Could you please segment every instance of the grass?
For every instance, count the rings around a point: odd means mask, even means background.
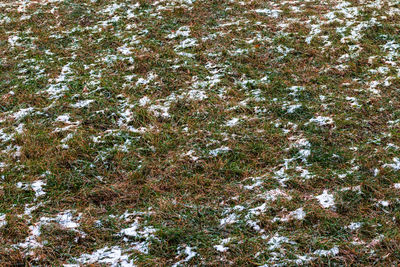
[[[70,264],[109,266],[208,265],[261,266],[334,265],[395,265],[399,263],[399,162],[400,155],[399,106],[399,4],[391,0],[358,2],[322,1],[204,1],[200,0],[136,1],[115,0],[71,1],[0,2],[0,241],[0,266],[60,266]]]

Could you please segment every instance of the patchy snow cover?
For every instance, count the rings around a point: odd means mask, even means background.
[[[280,13],[282,12],[279,10],[262,9],[257,9],[254,11],[260,14],[264,14],[269,16],[273,18],[278,18]]]
[[[45,175],[37,177],[36,168],[30,170],[30,165],[51,155],[52,168],[62,169],[56,178],[65,182],[67,201],[56,199],[61,206],[70,202],[69,176],[84,179],[86,184],[120,190],[114,186],[136,172],[147,172],[160,161],[161,174],[150,171],[152,186],[145,190],[162,190],[165,179],[181,174],[207,179],[201,191],[202,205],[192,204],[194,189],[186,188],[184,194],[154,194],[154,203],[161,204],[149,212],[127,212],[93,219],[100,231],[110,231],[105,221],[113,219],[112,238],[99,247],[82,242],[83,253],[64,266],[99,264],[110,266],[135,266],[137,253],[148,254],[152,241],[159,241],[171,250],[149,216],[156,215],[156,225],[176,227],[198,215],[196,211],[211,208],[221,230],[202,233],[213,241],[214,254],[205,262],[202,243],[189,245],[190,235],[178,244],[179,250],[161,260],[176,266],[222,261],[232,265],[237,264],[233,251],[237,251],[258,264],[267,266],[312,265],[318,257],[338,256],[342,244],[351,251],[361,245],[367,248],[359,252],[366,258],[391,260],[392,254],[384,248],[374,249],[385,237],[377,232],[386,230],[380,224],[373,236],[360,240],[357,234],[367,217],[355,222],[345,214],[333,214],[342,218],[340,227],[351,234],[351,239],[342,240],[335,235],[324,235],[324,250],[314,247],[306,255],[295,240],[303,236],[300,221],[313,212],[315,199],[324,209],[335,209],[335,192],[344,192],[365,197],[369,196],[360,185],[352,185],[361,175],[366,185],[383,176],[392,187],[378,187],[371,200],[379,218],[392,219],[399,185],[396,173],[400,170],[399,147],[396,133],[400,120],[393,110],[398,104],[395,85],[399,76],[400,45],[390,31],[397,22],[400,12],[396,1],[286,1],[264,2],[231,0],[219,3],[211,17],[196,18],[191,12],[207,11],[209,2],[198,0],[159,0],[152,3],[90,0],[86,3],[75,3],[65,14],[62,0],[0,2],[0,23],[6,30],[2,43],[6,52],[0,60],[6,79],[1,80],[0,145],[0,195],[16,190],[17,194],[34,193],[34,198],[20,197],[0,212],[0,227],[8,226],[7,215],[15,213],[29,228],[28,238],[11,246],[38,264],[43,264],[33,249],[46,245],[46,235],[40,228],[52,223],[85,237],[80,228],[81,214],[68,209],[52,215],[45,213],[52,211],[53,181]],[[104,214],[103,206],[99,207],[89,199],[80,209],[85,215]],[[29,22],[37,20],[43,12],[50,15],[41,18],[50,25],[45,30]],[[213,199],[207,191],[226,185],[226,193]],[[336,180],[324,188],[314,188],[325,175]],[[254,243],[254,255],[237,248],[250,240]],[[165,221],[164,208],[172,205],[172,220]],[[194,17],[190,22],[171,17],[177,15]],[[307,59],[328,59],[317,64],[307,64]],[[39,251],[46,257],[48,253],[58,254],[47,247]],[[201,173],[214,163],[219,169]],[[356,62],[365,62],[361,68],[354,68]],[[292,222],[300,226],[291,232]],[[113,199],[118,205],[125,197]],[[347,146],[334,146],[338,140]],[[167,136],[180,141],[170,143]],[[318,232],[322,220],[314,225]],[[47,37],[52,46],[45,46]],[[330,216],[330,210],[320,210]],[[68,239],[62,245],[71,246]],[[230,150],[229,157],[221,157]],[[185,103],[184,109],[176,104]]]
[[[229,147],[223,146],[222,147],[209,151],[209,154],[212,156],[217,156],[219,154],[227,152],[231,150]]]
[[[200,101],[208,98],[208,97],[205,92],[201,90],[197,90],[193,89],[188,92],[188,98],[192,100],[198,100]]]
[[[83,237],[86,235],[82,232],[75,229],[79,227],[78,221],[82,218],[80,213],[76,218],[69,209],[58,214],[54,217],[42,217],[35,223],[29,226],[29,234],[26,238],[24,242],[14,245],[15,247],[20,248],[27,249],[32,255],[33,249],[43,246],[39,238],[41,234],[41,227],[50,223],[57,223],[60,227],[76,231]],[[39,206],[33,207],[28,209],[25,213],[26,215],[30,216],[32,211],[36,209]]]
[[[320,203],[320,205],[324,208],[334,208],[335,204],[334,198],[333,194],[329,194],[328,191],[329,190],[324,190],[322,194],[315,197],[316,198],[317,198]]]
[[[317,116],[317,117],[310,119],[309,122],[312,123],[312,122],[318,124],[320,126],[330,125],[334,123],[333,119],[329,117]]]
[[[228,251],[229,249],[229,247],[224,246],[231,241],[231,238],[226,238],[220,241],[222,242],[218,245],[214,245],[214,247],[217,251],[222,253]]]
[[[295,244],[295,242],[290,240],[289,238],[282,236],[281,236],[277,233],[272,237],[271,237],[267,243],[269,245],[268,249],[271,250],[279,249],[280,248],[282,244],[287,243],[291,244]]]
[[[34,110],[35,109],[31,107],[29,108],[22,109],[17,112],[13,113],[12,116],[15,120],[20,120],[32,113]]]
[[[347,226],[347,228],[353,231],[354,231],[358,229],[362,226],[363,223],[359,222],[352,222],[351,224]]]
[[[179,246],[178,250],[178,254],[185,254],[186,256],[183,260],[179,261],[171,266],[175,267],[183,265],[183,263],[188,262],[198,254],[193,250],[196,249],[188,246],[186,246],[183,251]]]
[[[225,125],[229,127],[232,127],[238,124],[239,120],[239,118],[233,118],[227,122],[226,123]]]
[[[172,34],[167,35],[167,39],[168,38],[172,39],[180,36],[185,37],[189,37],[190,35],[190,28],[187,26],[184,26],[180,27],[177,31],[170,33]]]
[[[333,249],[327,250],[318,250],[314,251],[314,253],[312,254],[316,255],[321,256],[319,257],[336,256],[338,253],[339,255],[339,248],[335,246],[335,247],[331,248]]]
[[[82,254],[79,258],[73,259],[80,264],[64,264],[65,267],[77,267],[84,263],[84,265],[97,263],[98,264],[106,264],[112,267],[131,267],[135,266],[132,259],[131,261],[128,254],[124,254],[124,250],[117,246],[110,247],[106,247],[97,250],[90,254]]]
[[[82,108],[88,106],[89,106],[90,103],[94,102],[94,100],[84,100],[80,101],[76,103],[71,105],[71,107],[76,108]]]
[[[237,222],[237,215],[234,213],[231,214],[227,217],[220,220],[220,224],[221,226],[229,224],[233,224],[233,223]]]
[[[0,228],[6,225],[7,225],[6,214],[0,213]]]
[[[31,186],[35,193],[35,196],[36,198],[46,194],[43,189],[43,186],[47,185],[45,184],[47,183],[41,180],[38,180],[34,182],[31,185]]]
[[[272,220],[273,222],[278,221],[286,222],[294,219],[298,220],[302,220],[306,217],[306,213],[304,212],[303,208],[299,208],[282,217],[282,218],[277,217]]]
[[[139,100],[139,105],[141,106],[145,106],[152,101],[146,96],[145,96]]]
[[[400,159],[396,157],[394,159],[393,157],[393,162],[395,163],[385,164],[384,163],[383,167],[389,167],[397,171],[400,170]]]

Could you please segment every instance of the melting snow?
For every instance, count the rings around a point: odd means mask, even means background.
[[[0,213],[0,228],[6,225],[7,225],[6,214],[4,214]]]
[[[174,267],[178,267],[176,266],[182,265],[182,263],[190,261],[191,259],[197,255],[197,254],[194,250],[193,252],[193,248],[186,246],[183,252],[187,255],[186,258],[172,265]],[[178,253],[182,253],[182,250],[181,252],[179,247],[178,249]]]
[[[211,152],[208,153],[212,156],[216,156],[221,153],[227,152],[231,150],[229,147],[224,146],[219,148],[209,151]]]
[[[76,103],[71,105],[71,107],[76,108],[80,108],[88,106],[91,103],[95,101],[93,100],[83,100],[81,101],[80,101]]]
[[[45,184],[47,183],[41,180],[38,180],[34,182],[31,185],[31,186],[35,193],[35,196],[36,198],[40,196],[45,195],[45,192],[43,190],[43,186],[47,185]]]
[[[225,252],[229,250],[229,247],[225,247],[226,244],[230,242],[231,238],[227,238],[220,241],[222,242],[218,245],[214,245],[214,248],[219,252]]]
[[[316,250],[313,254],[323,257],[331,256],[335,256],[335,255],[339,254],[339,248],[335,246],[335,247],[331,248],[333,249],[327,250]]]
[[[102,248],[95,251],[91,254],[83,254],[78,258],[74,260],[81,264],[92,264],[96,263],[101,264],[106,264],[112,267],[131,267],[135,266],[132,260],[129,259],[129,255],[124,254],[124,250],[117,246],[111,247],[112,248],[106,247]],[[77,267],[81,265],[75,264],[65,264],[64,267]]]
[[[310,119],[309,122],[314,122],[321,126],[330,125],[328,124],[333,124],[333,119],[329,117],[318,116],[318,117]]]
[[[328,191],[326,190],[324,190],[322,195],[316,196],[316,197],[319,201],[322,207],[327,208],[334,207],[335,203],[334,200],[334,196],[332,194],[328,194]]]

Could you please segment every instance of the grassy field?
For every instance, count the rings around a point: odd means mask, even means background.
[[[273,1],[247,0],[0,0],[0,266],[225,266],[370,265],[395,266],[400,264],[400,3],[396,0],[304,0]]]

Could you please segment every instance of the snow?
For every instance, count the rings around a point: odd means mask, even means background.
[[[17,46],[18,40],[21,39],[17,36],[10,36],[8,39],[8,43],[9,43],[11,47],[13,47]]]
[[[198,254],[194,251],[192,250],[195,249],[188,246],[186,246],[183,252],[185,255],[186,253],[186,258],[172,265],[172,267],[176,267],[184,264],[181,263],[188,262]],[[179,247],[178,249],[178,253],[182,253],[182,252]]]
[[[209,154],[212,156],[217,156],[218,154],[227,152],[231,150],[229,147],[223,146],[221,147],[210,151]]]
[[[264,9],[257,9],[254,11],[260,14],[267,15],[273,18],[278,18],[281,12],[280,10],[276,10]]]
[[[239,120],[239,118],[233,118],[227,122],[226,123],[225,125],[229,127],[232,127],[238,124]]]
[[[193,38],[188,38],[186,39],[182,41],[181,41],[179,45],[174,48],[176,49],[184,49],[192,47],[197,46],[197,40]]]
[[[114,246],[110,248],[107,246],[97,250],[90,254],[83,254],[78,258],[74,260],[80,264],[65,264],[64,267],[77,267],[81,264],[87,265],[96,263],[99,264],[105,264],[111,267],[131,267],[135,266],[132,260],[129,259],[129,255],[125,254],[123,249],[117,246]]]
[[[188,98],[192,100],[196,100],[200,101],[208,98],[208,97],[205,93],[204,91],[200,90],[190,90],[188,93]]]
[[[309,122],[313,122],[319,125],[319,126],[323,126],[333,124],[333,119],[329,117],[317,116],[317,117],[310,119]]]
[[[214,247],[217,251],[222,253],[228,251],[229,249],[229,247],[224,246],[231,241],[231,238],[227,238],[220,241],[222,242],[218,245],[214,245]]]
[[[34,111],[34,108],[31,107],[29,108],[22,109],[17,112],[13,113],[13,115],[12,115],[15,120],[20,120],[22,119]]]
[[[79,222],[78,224],[75,220],[79,220],[81,215],[78,215],[78,216],[74,221],[74,217],[70,210],[68,210],[58,214],[54,220],[56,222],[62,227],[68,229],[74,229],[78,227],[79,227]]]
[[[360,222],[352,222],[351,224],[347,226],[347,228],[353,231],[357,230],[358,229],[362,226],[362,223]]]
[[[400,170],[400,159],[396,157],[394,159],[393,157],[393,162],[395,163],[388,164],[384,164],[383,167],[389,167],[395,170],[396,171]]]
[[[145,96],[139,100],[139,105],[141,106],[145,106],[152,101],[146,96]]]
[[[233,213],[231,214],[227,217],[220,220],[220,224],[221,226],[229,224],[233,224],[233,223],[237,222],[237,215]]]
[[[43,190],[43,186],[47,185],[45,184],[47,183],[41,180],[38,180],[34,182],[31,185],[31,186],[35,193],[35,196],[36,198],[46,194]]]
[[[76,103],[71,105],[71,107],[76,108],[82,108],[87,106],[91,103],[95,101],[93,100],[83,100],[81,101],[80,101]]]
[[[339,248],[335,246],[335,247],[331,248],[333,249],[327,250],[318,250],[314,251],[314,253],[312,254],[316,255],[321,256],[319,257],[336,256],[338,253],[339,255]]]
[[[172,39],[180,36],[184,37],[188,37],[190,34],[190,28],[187,26],[183,26],[181,27],[175,32],[173,32],[167,36],[167,38]]]
[[[152,234],[156,232],[156,231],[157,230],[152,227],[145,227],[144,230],[139,230],[140,226],[140,225],[137,220],[128,228],[123,229],[119,232],[122,234],[126,236],[133,237],[148,237],[152,235]]]
[[[0,228],[6,225],[7,225],[6,214],[0,213]]]
[[[283,236],[281,236],[277,233],[272,237],[271,237],[267,243],[269,245],[268,249],[270,250],[274,250],[280,248],[283,243],[295,244],[296,243],[292,241],[288,238]]]
[[[68,114],[63,114],[65,115],[61,115],[56,118],[56,122],[61,122],[70,124],[68,123],[70,123],[69,119],[70,121],[70,115]]]
[[[320,205],[324,208],[330,208],[335,206],[334,197],[331,193],[330,195],[326,189],[325,191],[324,189],[323,194],[316,196],[316,197],[320,203]]]
[[[298,208],[300,209],[296,209],[296,210],[289,213],[289,217],[292,218],[299,220],[303,220],[306,216],[306,214],[303,209],[304,208]]]

